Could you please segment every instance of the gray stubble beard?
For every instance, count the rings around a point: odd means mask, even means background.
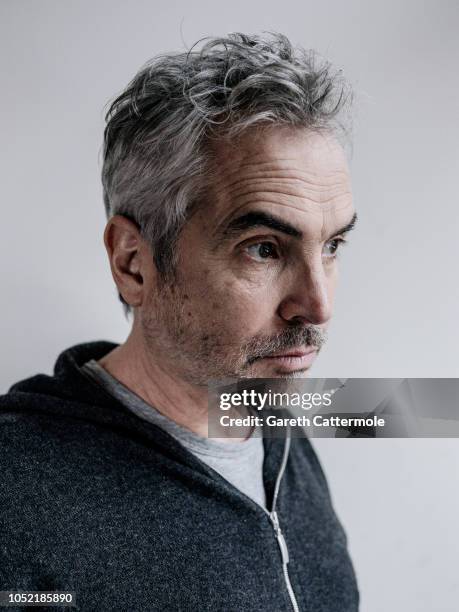
[[[200,387],[207,387],[211,380],[247,378],[253,377],[253,366],[258,360],[277,352],[300,347],[315,347],[319,352],[327,339],[326,330],[314,325],[293,325],[271,336],[256,336],[240,345],[229,342],[220,342],[221,334],[217,335],[215,329],[193,330],[191,324],[187,325],[186,303],[179,285],[163,284],[160,290],[164,297],[153,299],[153,306],[148,315],[141,320],[142,331],[148,349],[152,355],[162,357],[170,366],[171,372],[191,384]],[[282,376],[288,378],[301,377],[302,372]]]

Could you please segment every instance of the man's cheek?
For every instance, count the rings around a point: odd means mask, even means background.
[[[193,296],[189,290],[190,295],[185,310],[185,315],[191,322],[196,318],[204,323],[206,327],[217,325],[221,325],[220,333],[224,334],[226,330],[231,329],[231,334],[236,332],[239,337],[265,326],[267,321],[272,318],[273,304],[273,294],[261,287],[257,287],[250,283],[242,282],[237,279],[225,279],[223,274],[216,276],[210,273],[210,270],[203,270],[199,283],[194,287]]]
[[[269,305],[266,300],[254,300],[252,296],[243,295],[238,298],[226,299],[220,312],[226,326],[232,328],[232,333],[239,338],[247,338],[256,335],[269,324],[272,319],[271,312]]]

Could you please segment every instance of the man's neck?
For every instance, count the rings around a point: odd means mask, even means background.
[[[178,424],[203,437],[208,437],[208,393],[206,387],[200,387],[190,384],[174,374],[173,369],[165,361],[161,361],[156,355],[152,354],[134,325],[133,329],[125,343],[119,346],[99,360],[99,364],[126,387],[164,415]],[[242,441],[234,438],[218,439],[227,442]]]

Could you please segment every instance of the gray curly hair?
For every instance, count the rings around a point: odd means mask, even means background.
[[[102,179],[107,217],[120,214],[133,220],[151,247],[155,263],[160,273],[166,278],[174,270],[174,246],[183,225],[193,210],[204,201],[212,172],[212,142],[233,138],[255,126],[282,124],[318,130],[343,127],[335,118],[350,96],[349,86],[343,80],[340,72],[333,71],[327,62],[319,61],[315,52],[293,47],[287,37],[276,32],[256,37],[234,32],[226,37],[206,39],[200,50],[197,43],[189,52],[158,56],[146,64],[111,105],[106,116],[104,138]]]

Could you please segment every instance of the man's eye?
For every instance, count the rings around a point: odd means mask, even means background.
[[[254,244],[247,247],[247,251],[251,257],[259,261],[270,259],[278,259],[278,251],[276,245],[272,243],[268,242],[262,242],[260,243]]]
[[[337,257],[339,247],[346,242],[343,238],[335,238],[330,240],[325,243],[323,253],[324,257],[329,259],[333,259]]]

